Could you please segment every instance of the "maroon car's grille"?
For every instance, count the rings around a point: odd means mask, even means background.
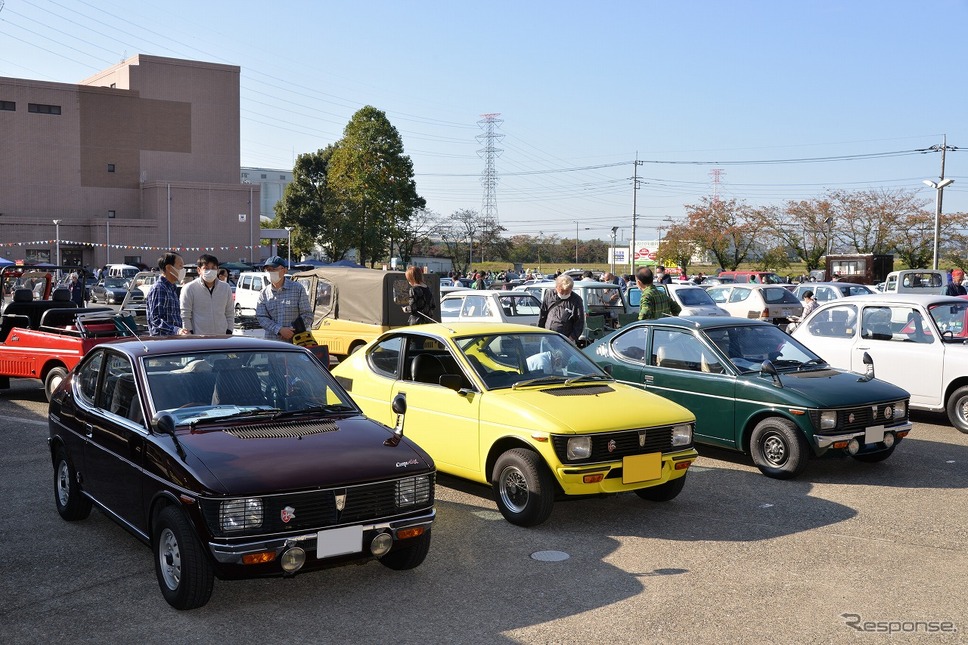
[[[435,474],[416,475],[418,492],[428,495],[428,501],[409,505],[398,505],[398,495],[397,480],[393,480],[342,488],[267,496],[261,498],[263,502],[263,521],[261,527],[237,531],[223,531],[219,523],[219,510],[222,499],[203,499],[201,505],[202,511],[211,533],[216,536],[235,537],[314,530],[338,525],[386,519],[433,506]],[[337,510],[337,496],[343,496],[343,511]]]
[[[686,449],[691,446],[672,446],[672,436],[673,432],[671,427],[661,427],[599,434],[592,435],[592,450],[589,458],[578,461],[566,459],[567,441],[572,435],[553,435],[552,442],[556,455],[562,464],[584,464],[618,460],[625,456]],[[640,432],[644,432],[644,438],[640,441]]]

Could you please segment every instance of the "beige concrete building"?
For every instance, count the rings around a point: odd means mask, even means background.
[[[259,259],[259,185],[240,183],[240,130],[239,67],[143,55],[137,55],[74,85],[0,77],[0,258],[56,262],[59,245],[62,264],[99,266],[109,262],[143,262],[152,266],[161,252],[169,248],[179,249],[190,262],[199,252],[212,252],[224,261]]]

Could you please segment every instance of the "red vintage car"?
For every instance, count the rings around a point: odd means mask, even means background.
[[[65,288],[54,288],[57,267],[6,267],[0,274],[3,294],[9,294],[9,301],[5,302],[0,317],[0,389],[9,388],[11,378],[39,379],[43,382],[48,401],[52,393],[69,372],[94,345],[125,334],[118,332],[114,320],[115,313],[110,309],[78,307],[70,298],[70,291]]]

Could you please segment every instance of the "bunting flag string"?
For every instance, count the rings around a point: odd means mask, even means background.
[[[211,246],[192,247],[186,246],[151,246],[97,243],[76,241],[61,239],[59,242],[62,248],[66,246],[71,247],[107,248],[123,250],[164,251],[172,250],[177,251],[199,252],[206,251],[224,251],[257,249],[262,247],[247,245]],[[0,248],[39,246],[47,246],[52,247],[57,244],[57,240],[37,240],[33,241],[0,243]]]

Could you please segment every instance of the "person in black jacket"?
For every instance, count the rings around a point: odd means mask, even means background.
[[[556,280],[555,289],[548,289],[543,298],[540,310],[538,326],[561,333],[576,345],[584,329],[584,309],[582,297],[573,292],[574,280],[566,274],[562,274]]]
[[[410,314],[407,322],[411,325],[422,324],[434,322],[433,313],[436,309],[436,305],[432,291],[423,282],[423,272],[421,268],[416,266],[409,266],[406,271],[406,277],[410,287],[408,305],[404,308],[404,312]]]

